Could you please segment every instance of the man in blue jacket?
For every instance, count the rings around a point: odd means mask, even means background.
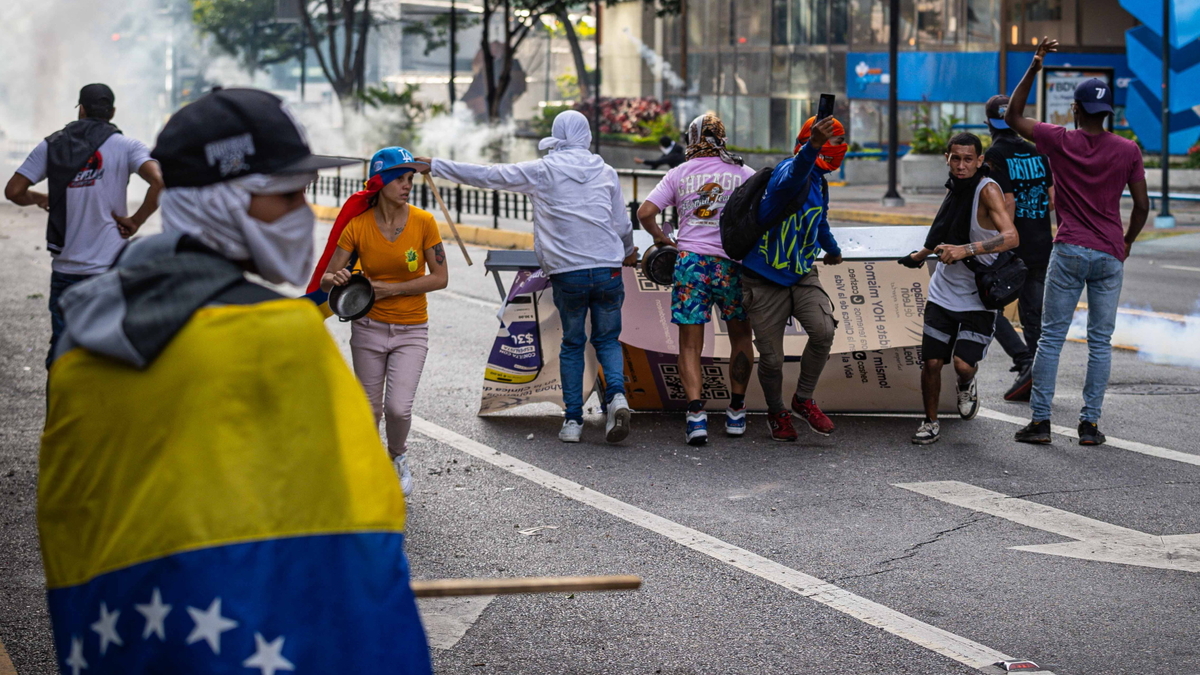
[[[830,116],[817,123],[814,117],[806,121],[797,138],[795,154],[774,169],[758,213],[759,222],[783,222],[767,232],[743,261],[743,294],[759,354],[758,373],[769,411],[769,424],[773,440],[788,442],[798,439],[791,418],[791,410],[804,419],[815,433],[829,435],[836,427],[813,400],[813,392],[830,353],[836,329],[832,303],[820,284],[815,263],[822,250],[825,265],[841,264],[842,256],[827,221],[828,191],[825,175],[839,167],[847,149],[843,125]],[[783,337],[790,318],[795,317],[809,338],[802,355],[801,372],[789,412],[782,400]]]

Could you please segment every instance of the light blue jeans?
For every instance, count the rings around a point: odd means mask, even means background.
[[[1082,291],[1087,287],[1087,340],[1089,353],[1084,390],[1084,405],[1080,414],[1081,421],[1098,423],[1110,372],[1111,360],[1111,338],[1114,330],[1123,278],[1123,263],[1107,253],[1071,244],[1055,243],[1046,275],[1042,320],[1042,330],[1032,371],[1033,387],[1031,398],[1032,420],[1039,421],[1050,419],[1060,355]]]
[[[559,312],[563,330],[560,364],[565,412],[565,419],[583,422],[583,396],[584,352],[588,340],[584,321],[591,315],[591,340],[605,379],[604,402],[610,402],[616,394],[624,394],[624,360],[619,338],[622,326],[621,313],[624,297],[624,288],[620,268],[596,268],[551,275],[554,302]]]

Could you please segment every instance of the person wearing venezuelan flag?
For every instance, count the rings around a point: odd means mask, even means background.
[[[302,284],[312,266],[314,218],[302,192],[320,170],[343,162],[311,154],[303,131],[278,97],[252,89],[222,89],[177,111],[164,127],[152,155],[161,165],[166,189],[162,195],[163,234],[133,240],[112,270],[76,285],[62,296],[66,330],[50,369],[48,410],[40,457],[38,523],[59,669],[72,675],[167,673],[431,673],[429,653],[412,592],[404,549],[405,502],[379,438],[371,407],[310,300],[285,298],[245,278],[249,271],[272,283]]]
[[[371,282],[376,300],[367,315],[352,322],[350,343],[354,372],[366,391],[376,419],[385,418],[388,450],[405,496],[411,495],[413,481],[406,453],[414,400],[428,351],[428,318],[426,293],[447,288],[448,272],[445,252],[433,214],[408,204],[416,169],[428,166],[413,161],[411,153],[402,147],[388,147],[374,153],[366,189],[344,204],[331,234],[324,266],[318,265],[320,291],[324,293],[349,282],[353,257]]]

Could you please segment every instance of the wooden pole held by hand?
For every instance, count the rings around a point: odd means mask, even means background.
[[[640,577],[628,575],[615,576],[555,577],[486,578],[411,580],[411,587],[416,597],[434,597],[534,593],[566,593],[595,591],[636,590],[642,585]]]
[[[432,192],[445,217],[447,223],[455,238],[466,261],[469,267],[473,265],[471,258],[461,238],[448,209],[435,185],[431,176],[429,173],[424,173],[424,178],[428,186]]]

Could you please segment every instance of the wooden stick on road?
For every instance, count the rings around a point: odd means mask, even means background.
[[[448,225],[452,232],[469,266],[474,265],[459,234],[448,209],[441,197],[439,192],[430,174],[425,172],[423,175],[426,182],[433,194],[444,215]]]
[[[628,575],[615,576],[557,577],[489,578],[414,580],[410,584],[416,598],[509,594],[629,590],[637,590],[641,585],[640,577]]]

